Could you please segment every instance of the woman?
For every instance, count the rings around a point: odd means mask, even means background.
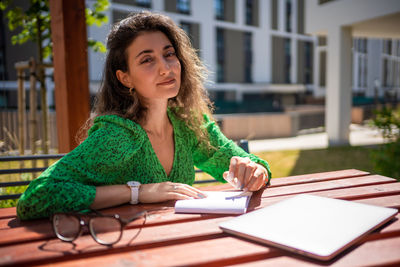
[[[210,103],[203,84],[205,70],[185,33],[171,19],[162,15],[145,12],[128,17],[115,25],[109,34],[107,42],[108,52],[104,69],[103,82],[95,108],[95,117],[88,132],[87,138],[75,149],[51,166],[32,182],[20,199],[17,206],[18,216],[22,219],[30,219],[48,216],[55,212],[77,211],[90,209],[99,209],[127,203],[151,203],[177,199],[203,198],[206,194],[191,186],[195,178],[194,166],[199,167],[221,181],[228,177],[236,177],[238,185],[245,190],[256,191],[263,187],[270,178],[268,163],[251,154],[246,153],[223,135],[213,120],[209,109]]]

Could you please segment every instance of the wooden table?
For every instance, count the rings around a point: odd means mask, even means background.
[[[49,219],[21,222],[16,217],[15,208],[0,209],[0,265],[43,265],[54,264],[58,266],[68,265],[81,266],[221,266],[227,265],[258,266],[370,266],[388,265],[400,266],[400,216],[366,237],[361,241],[327,263],[311,259],[265,245],[239,238],[223,233],[217,224],[234,216],[220,215],[175,214],[173,207],[174,202],[137,206],[126,205],[105,211],[128,217],[141,210],[149,210],[145,223],[143,219],[130,223],[125,230],[121,241],[112,248],[99,245],[88,235],[81,236],[74,244],[63,242],[54,237]],[[310,193],[321,196],[343,199],[387,207],[400,208],[400,184],[394,179],[357,170],[338,171],[273,179],[268,189],[254,194],[250,203],[249,210],[259,209],[300,193]],[[207,189],[217,190],[228,189],[228,185],[219,185]]]

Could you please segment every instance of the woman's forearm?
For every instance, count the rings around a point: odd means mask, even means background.
[[[100,186],[96,187],[96,194],[95,198],[93,202],[90,206],[90,208],[95,209],[100,209],[119,205],[127,203],[131,200],[131,192],[130,188],[126,185],[110,185],[106,186]]]

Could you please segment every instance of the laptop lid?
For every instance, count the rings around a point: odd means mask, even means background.
[[[222,230],[229,233],[288,250],[297,253],[322,260],[329,260],[353,244],[363,236],[387,222],[397,214],[397,209],[374,206],[348,201],[328,198],[305,194],[301,194],[261,209],[245,214],[224,222],[219,225]]]

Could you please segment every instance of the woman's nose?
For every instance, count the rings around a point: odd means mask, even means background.
[[[164,75],[168,73],[170,71],[171,67],[169,62],[164,58],[163,57],[160,61],[159,72],[160,70],[160,75]]]

